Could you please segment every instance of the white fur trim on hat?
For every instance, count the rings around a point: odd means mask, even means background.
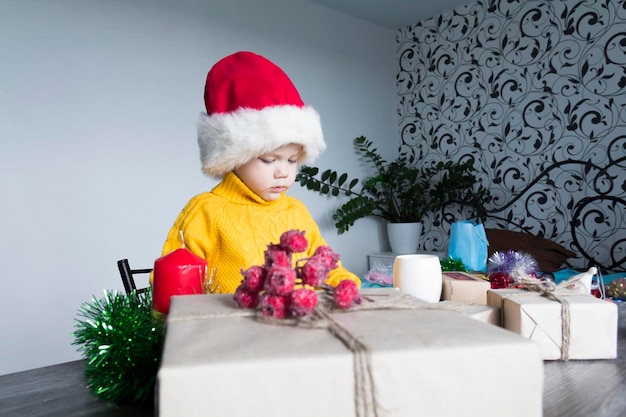
[[[266,107],[260,110],[245,108],[241,108],[229,113],[215,113],[210,116],[203,112],[197,125],[202,171],[207,175],[218,178],[253,159],[268,153],[284,145],[295,143],[303,145],[303,153],[298,163],[311,164],[326,147],[323,136],[319,114],[310,106],[279,105]]]

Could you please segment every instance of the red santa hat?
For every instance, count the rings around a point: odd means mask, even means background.
[[[296,88],[283,70],[262,56],[249,52],[238,52],[222,59],[213,66],[207,76],[204,95],[206,113],[202,113],[198,126],[198,141],[203,172],[209,176],[220,177],[252,159],[291,143],[301,144],[304,148],[299,163],[312,163],[326,147],[323,136],[319,114],[311,107],[305,106]]]

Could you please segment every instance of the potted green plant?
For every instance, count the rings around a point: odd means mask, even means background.
[[[374,216],[384,219],[388,224],[407,223],[421,223],[423,217],[426,213],[443,208],[451,204],[460,204],[472,208],[472,217],[485,219],[486,213],[485,205],[492,199],[488,190],[478,183],[472,161],[458,162],[441,162],[431,167],[418,167],[412,164],[403,156],[391,162],[384,160],[371,141],[360,135],[354,141],[356,151],[375,171],[374,175],[367,177],[362,181],[358,179],[350,179],[348,174],[329,169],[320,174],[319,168],[311,166],[303,166],[298,174],[296,179],[301,186],[324,195],[335,196],[345,195],[350,198],[332,215],[339,234],[346,232],[358,220],[367,216]],[[361,184],[360,191],[356,185]],[[417,249],[417,244],[412,251]]]

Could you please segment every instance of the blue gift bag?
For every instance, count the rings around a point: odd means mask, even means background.
[[[456,259],[460,259],[469,270],[476,271],[486,272],[488,255],[488,241],[483,223],[476,223],[470,220],[451,223],[448,256]]]

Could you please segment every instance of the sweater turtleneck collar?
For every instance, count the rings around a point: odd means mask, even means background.
[[[241,204],[257,204],[268,205],[273,204],[280,200],[282,197],[277,200],[271,201],[267,201],[263,199],[255,193],[233,172],[228,172],[223,178],[221,182],[212,190],[213,194],[220,196],[234,203]]]

